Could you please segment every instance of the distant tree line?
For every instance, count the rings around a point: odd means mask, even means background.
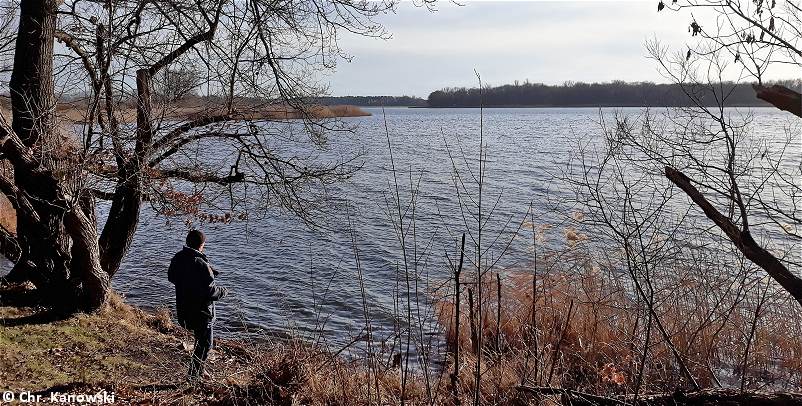
[[[385,107],[398,106],[427,107],[427,103],[424,99],[412,96],[340,96],[338,97],[323,97],[316,99],[316,102],[325,105],[348,105],[361,106],[376,107],[387,106]]]
[[[541,83],[517,82],[513,84],[491,87],[477,88],[447,88],[433,92],[428,97],[428,107],[477,107],[481,104],[488,107],[520,106],[569,107],[619,107],[642,106],[667,106],[674,107],[691,105],[695,99],[707,106],[717,105],[715,94],[722,95],[721,88],[726,96],[725,106],[769,106],[769,104],[756,98],[751,84],[726,82],[701,86],[682,86],[678,84],[657,84],[650,82],[632,82],[616,81],[605,83],[566,82],[561,85],[546,85]],[[799,89],[802,83],[799,79],[774,82],[786,87]],[[690,98],[688,92],[692,93]]]

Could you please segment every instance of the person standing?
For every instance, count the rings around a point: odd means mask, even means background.
[[[193,332],[195,343],[192,359],[190,363],[188,377],[190,381],[198,381],[202,380],[204,369],[204,364],[213,345],[213,325],[215,318],[215,302],[223,298],[228,292],[226,288],[215,285],[215,276],[219,273],[210,266],[204,251],[206,237],[200,230],[191,230],[186,237],[186,245],[172,258],[168,271],[168,280],[175,285],[176,299],[176,311],[179,325]]]

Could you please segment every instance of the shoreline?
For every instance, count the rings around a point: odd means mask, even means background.
[[[190,333],[174,324],[169,310],[148,311],[126,303],[123,297],[113,292],[106,308],[91,314],[78,313],[65,317],[56,317],[29,300],[31,288],[19,285],[1,285],[0,290],[0,354],[0,391],[14,396],[13,401],[41,404],[64,404],[63,399],[97,399],[92,404],[203,404],[207,405],[272,404],[350,405],[355,404],[400,404],[403,398],[410,403],[451,404],[455,393],[468,405],[472,376],[467,366],[460,371],[461,388],[456,393],[446,384],[427,395],[425,376],[413,369],[407,379],[402,379],[401,360],[387,365],[371,365],[367,358],[347,359],[341,353],[359,342],[359,337],[341,349],[308,343],[296,338],[261,342],[238,339],[217,339],[205,369],[209,374],[201,385],[189,384],[185,378],[192,345]],[[723,401],[740,403],[759,402],[766,405],[802,404],[802,393],[786,392],[744,391],[725,387],[686,391],[642,393],[639,399],[643,404],[706,404]],[[556,404],[567,396],[576,400],[595,395],[548,386],[532,386],[512,380],[496,381],[489,375],[482,385],[483,397],[501,396],[509,404],[527,404],[535,399]],[[629,401],[632,395],[610,388],[611,392],[601,397],[617,403]],[[448,363],[438,376],[445,377],[450,367]]]
[[[370,116],[373,114],[358,106],[348,105],[309,105],[304,112],[292,107],[279,105],[243,105],[236,108],[232,115],[233,119],[250,120],[291,120],[308,118],[313,119],[328,119]],[[154,115],[163,120],[191,120],[206,116],[223,114],[222,110],[215,104],[180,105],[168,106],[160,110],[154,110]],[[61,119],[74,124],[82,124],[87,122],[88,114],[86,106],[81,103],[71,102],[59,104],[56,108],[56,116]],[[121,104],[115,112],[118,119],[123,123],[136,123],[137,112],[135,107]],[[8,106],[1,103],[0,111],[8,119],[12,118]]]

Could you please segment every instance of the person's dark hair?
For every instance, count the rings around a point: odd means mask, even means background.
[[[205,235],[199,230],[190,230],[186,237],[186,245],[191,248],[198,250],[205,241]]]

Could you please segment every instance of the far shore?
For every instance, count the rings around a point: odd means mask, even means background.
[[[233,117],[251,120],[280,120],[310,118],[317,119],[369,116],[372,114],[356,106],[346,105],[313,105],[302,109],[285,105],[262,105],[254,106],[242,105],[234,108]],[[176,106],[154,111],[155,119],[159,118],[171,120],[191,120],[206,116],[224,114],[224,110],[218,107],[204,104],[193,106]],[[87,121],[87,115],[84,109],[72,104],[58,106],[57,113],[60,117],[78,123]],[[125,106],[118,109],[118,115],[125,122],[135,122],[137,113],[134,107]]]
[[[267,104],[265,105],[244,105],[235,107],[232,117],[250,120],[284,120],[308,118],[313,119],[321,119],[372,116],[371,113],[353,105],[313,105],[300,109],[289,105]],[[154,107],[154,119],[179,120],[191,120],[206,116],[224,114],[224,110],[217,105],[201,104],[194,105],[183,103],[176,106],[170,106],[163,108]],[[57,106],[56,113],[60,119],[75,123],[85,123],[88,119],[88,106],[84,103],[62,103]],[[117,120],[124,123],[132,123],[136,121],[137,112],[135,106],[124,104],[118,106],[115,113]],[[5,117],[10,120],[9,106],[3,104],[0,109]]]

